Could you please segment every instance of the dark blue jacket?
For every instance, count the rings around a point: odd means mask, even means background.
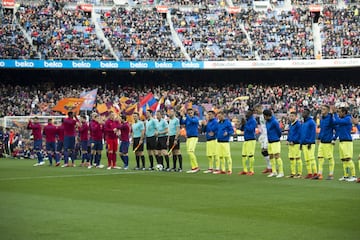
[[[315,144],[316,136],[316,124],[312,117],[307,117],[309,118],[304,119],[304,123],[302,124],[301,133],[301,137],[300,144],[304,145],[307,144]]]
[[[301,124],[297,119],[294,123],[291,123],[289,124],[289,128],[287,140],[289,142],[291,142],[295,144],[299,144],[301,139]]]
[[[281,134],[281,130],[278,122],[274,116],[273,116],[268,120],[266,122],[267,134],[269,144],[270,143],[280,141]]]
[[[181,124],[185,125],[186,131],[187,138],[188,137],[198,137],[198,133],[199,121],[197,117],[196,116],[192,117],[186,114],[185,116],[185,120],[184,118],[181,118],[180,123]]]
[[[323,143],[330,143],[335,139],[334,136],[334,130],[333,117],[330,113],[324,117],[321,118],[320,123],[320,132],[318,136],[318,139]]]
[[[347,115],[343,118],[339,118],[339,117],[335,112],[334,117],[334,123],[336,126],[336,134],[339,138],[340,141],[352,141],[351,130],[352,132],[352,126],[351,115]]]
[[[220,142],[229,142],[231,134],[232,136],[234,132],[234,131],[230,121],[227,119],[222,120],[224,121],[219,121],[218,123],[218,127],[216,133],[216,137],[219,143]],[[224,134],[226,131],[227,135],[225,137]]]
[[[212,118],[214,119],[209,120],[205,128],[206,136],[207,141],[214,140],[216,139],[216,131],[218,126],[218,122],[216,118]],[[209,133],[212,132],[215,134],[212,136],[210,136]]]
[[[257,123],[254,117],[252,116],[250,116],[247,120],[245,124],[241,126],[241,128],[240,130],[244,132],[244,137],[245,141],[251,140],[255,140],[255,131],[257,124]]]

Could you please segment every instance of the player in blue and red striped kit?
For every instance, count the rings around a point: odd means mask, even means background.
[[[128,168],[129,160],[128,155],[128,151],[130,144],[130,126],[128,122],[126,120],[126,116],[122,116],[120,122],[119,126],[117,127],[120,132],[117,133],[120,134],[120,147],[119,149],[120,153],[120,157],[122,160],[124,164],[124,169],[127,170]]]
[[[68,163],[69,157],[71,157],[72,162],[71,166],[75,166],[74,163],[76,157],[75,150],[75,139],[76,133],[75,128],[78,121],[78,120],[75,115],[75,120],[73,112],[68,112],[68,117],[64,119],[63,123],[64,129],[64,165],[61,167],[66,167],[70,166]]]
[[[89,125],[90,132],[91,146],[91,158],[90,165],[87,167],[90,168],[92,167],[93,160],[97,168],[103,168],[104,166],[100,164],[101,158],[101,153],[103,149],[103,142],[102,144],[103,136],[103,121],[101,120],[99,115],[93,112],[92,117],[92,118]]]
[[[82,157],[81,160],[81,166],[84,166],[86,160],[87,163],[88,162],[89,156],[88,149],[89,143],[88,145],[89,137],[89,126],[87,122],[86,117],[84,114],[80,119],[80,123],[78,123],[78,129],[80,140]]]
[[[53,120],[52,119],[48,119],[48,124],[44,127],[43,131],[43,135],[45,135],[46,147],[46,149],[49,161],[50,167],[52,164],[52,160],[54,156],[56,148],[56,143],[57,127],[53,124]],[[55,158],[56,164],[55,166],[59,166],[60,165],[60,161],[59,160]]]
[[[33,149],[36,154],[38,158],[38,163],[37,163],[32,166],[40,166],[44,165],[44,163],[43,156],[41,152],[42,148],[42,135],[41,126],[37,117],[36,116],[33,120],[33,123],[30,119],[28,123],[27,129],[31,129],[32,131],[33,138],[34,142],[34,147]]]

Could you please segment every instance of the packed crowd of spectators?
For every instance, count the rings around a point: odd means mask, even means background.
[[[310,12],[306,9],[297,8],[287,12],[267,9],[267,11],[259,12],[252,9],[241,11],[241,18],[245,21],[245,25],[254,43],[255,48],[258,52],[259,56],[262,60],[278,60],[301,59],[313,59],[314,57],[313,37],[312,32]]]
[[[322,38],[323,58],[339,58],[356,57],[360,57],[360,24],[359,7],[355,6],[350,7],[346,9],[338,9],[331,5],[329,6],[325,6],[323,10],[322,33]]]
[[[46,1],[35,2],[22,1],[14,16],[12,10],[1,9],[0,44],[0,57],[4,59],[11,58],[19,59],[23,58],[105,60],[111,60],[115,58],[99,33],[101,29],[115,52],[117,58],[129,60],[185,60],[185,56],[176,42],[178,36],[192,60],[252,60],[257,59],[266,60],[315,59],[313,36],[312,17],[307,5],[316,1],[292,1],[293,10],[284,10],[276,7],[284,1],[271,1],[276,6],[262,11],[255,11],[249,0],[233,0],[234,5],[241,5],[240,13],[229,13],[226,7],[228,2],[221,0],[163,0],[155,3],[174,7],[169,9],[172,23],[177,33],[177,37],[172,36],[166,14],[157,12],[155,8],[145,5],[97,10],[101,17],[96,19],[101,27],[96,32],[94,19],[89,12],[85,12],[79,7],[65,7],[69,0]],[[320,19],[323,58],[337,58],[360,57],[360,44],[359,5],[349,0],[352,4],[340,6],[336,0],[323,0],[323,9]],[[23,31],[26,31],[31,41],[24,35]]]
[[[0,13],[0,58],[4,59],[11,58],[21,59],[22,58],[28,59],[29,58],[33,58],[35,54],[20,28],[15,24],[14,17],[11,11],[5,10]]]
[[[66,9],[61,7],[61,5],[55,2],[48,1],[42,4],[21,4],[17,15],[18,21],[31,37],[34,44],[42,59],[88,59],[93,60],[114,59],[102,40],[97,37],[94,24],[91,21],[90,15],[79,8],[75,9]]]
[[[155,98],[159,100],[164,97],[164,108],[173,107],[174,103],[178,107],[187,102],[202,106],[206,109],[209,107],[220,109],[227,108],[231,116],[240,115],[256,104],[260,103],[271,109],[276,113],[281,114],[286,114],[292,109],[300,112],[304,108],[309,108],[313,110],[314,115],[318,112],[322,104],[334,104],[337,106],[344,104],[350,108],[350,111],[360,115],[360,88],[358,85],[354,86],[341,85],[338,87],[324,87],[323,85],[307,87],[284,85],[264,85],[242,84],[225,84],[220,86],[215,84],[205,84],[195,87],[185,81],[181,84],[167,84],[154,86],[150,88],[147,86],[133,86],[109,85],[106,87],[86,84],[80,85],[66,85],[60,88],[53,86],[51,82],[28,86],[0,85],[0,117],[15,115],[53,115],[51,108],[61,99],[67,97],[79,97],[80,93],[84,91],[88,91],[94,88],[98,88],[97,104],[106,103],[119,103],[119,99],[124,96],[129,98],[134,103],[138,102],[150,91],[153,93]],[[249,100],[239,100],[233,101],[240,96],[248,96]]]
[[[180,48],[175,45],[172,39],[170,28],[165,15],[151,9],[134,8],[130,9],[119,7],[121,8],[101,12],[101,24],[105,37],[109,39],[114,50],[120,59],[133,60],[146,60],[150,59],[155,60],[184,60]]]
[[[224,9],[210,8],[206,8],[195,11],[176,11],[172,16],[172,21],[177,32],[192,60],[245,60],[254,59],[254,54],[245,34],[240,27],[240,22],[238,16],[230,14]]]

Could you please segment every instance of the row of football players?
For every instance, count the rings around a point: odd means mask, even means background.
[[[149,109],[146,114],[146,119],[145,123],[139,120],[139,114],[135,112],[133,116],[135,121],[131,126],[126,120],[126,116],[120,117],[113,113],[106,119],[95,113],[92,114],[90,122],[88,123],[85,116],[81,116],[79,120],[72,112],[69,112],[67,118],[62,119],[62,123],[59,127],[54,125],[52,119],[49,119],[47,125],[42,127],[37,117],[29,121],[28,126],[32,131],[34,146],[38,161],[34,166],[40,166],[44,165],[43,155],[41,151],[43,142],[43,135],[45,139],[46,150],[50,165],[55,161],[55,166],[60,166],[61,155],[65,156],[63,167],[75,166],[74,162],[76,158],[75,147],[76,137],[78,136],[80,141],[81,155],[81,166],[103,168],[104,166],[100,164],[104,138],[106,145],[106,151],[108,162],[107,169],[120,168],[116,164],[118,147],[124,165],[124,169],[128,169],[129,160],[128,155],[128,150],[132,140],[136,157],[136,170],[140,169],[145,170],[144,145],[145,139],[150,162],[149,169],[154,170],[154,157],[156,160],[158,168],[164,168],[164,158],[166,162],[166,170],[170,172],[169,153],[172,152],[173,160],[173,171],[182,171],[182,158],[178,141],[180,129],[179,120],[175,117],[175,113],[172,109],[169,114],[169,122],[165,120],[160,112],[156,112],[156,120],[153,116],[153,112]],[[179,168],[176,168],[177,159],[179,162]],[[120,147],[118,146],[120,138]]]

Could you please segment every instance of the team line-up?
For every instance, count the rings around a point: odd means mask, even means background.
[[[131,143],[135,154],[136,164],[135,170],[146,170],[144,151],[144,141],[148,154],[149,166],[148,170],[182,171],[182,157],[179,138],[181,125],[185,125],[186,133],[186,149],[190,160],[191,168],[187,173],[199,173],[200,169],[195,152],[198,139],[200,125],[206,136],[206,155],[209,162],[208,169],[203,173],[220,174],[232,174],[232,161],[230,147],[230,138],[234,133],[233,126],[223,111],[208,111],[206,121],[200,123],[192,108],[180,110],[180,119],[173,109],[169,110],[167,120],[161,110],[153,114],[152,110],[146,110],[146,120],[141,121],[137,112],[133,113],[134,123],[128,123],[125,116],[121,117],[112,112],[106,120],[96,113],[92,113],[89,124],[86,117],[82,115],[79,119],[70,111],[60,126],[55,126],[50,118],[48,124],[42,128],[37,117],[29,121],[28,126],[32,131],[34,146],[38,161],[34,166],[41,166],[45,164],[41,150],[43,134],[45,136],[46,148],[50,166],[55,159],[55,166],[60,166],[61,153],[64,157],[64,163],[61,167],[75,166],[74,161],[76,157],[75,148],[75,140],[78,132],[80,138],[82,157],[81,166],[101,168],[105,167],[100,162],[104,139],[106,143],[106,152],[108,161],[107,169],[122,169],[116,165],[118,147],[125,171],[129,166],[129,158],[128,153]],[[353,160],[353,143],[351,133],[353,123],[360,132],[359,120],[351,116],[345,106],[337,109],[324,104],[321,108],[320,133],[316,137],[316,125],[307,108],[302,111],[303,122],[298,121],[296,112],[290,112],[289,117],[290,121],[287,140],[288,146],[288,155],[290,162],[290,173],[289,178],[303,178],[303,169],[302,153],[307,173],[304,179],[323,180],[323,165],[326,158],[329,162],[329,171],[326,180],[333,180],[335,160],[333,156],[335,141],[339,139],[339,155],[343,165],[343,176],[338,180],[352,182],[360,182],[360,178],[356,178],[356,170]],[[258,140],[261,145],[261,152],[266,162],[266,169],[262,172],[271,177],[284,178],[283,162],[280,156],[281,150],[280,138],[282,133],[278,122],[271,111],[267,109],[263,110],[262,105],[257,105],[252,109],[247,111],[245,118],[241,120],[240,130],[244,132],[244,140],[242,148],[242,170],[239,175],[254,176],[254,169],[256,138],[255,130],[259,126],[261,130]],[[315,156],[316,140],[318,144],[317,164]],[[173,167],[170,169],[170,158],[172,154]],[[154,167],[154,157],[157,163]],[[359,171],[360,169],[360,155],[359,157]]]

